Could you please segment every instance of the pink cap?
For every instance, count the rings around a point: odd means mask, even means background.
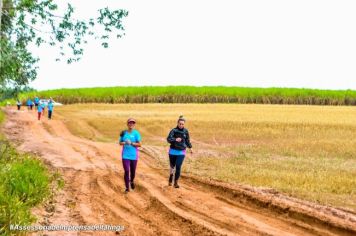
[[[136,120],[133,118],[129,118],[127,121],[127,123],[132,122],[136,123]]]

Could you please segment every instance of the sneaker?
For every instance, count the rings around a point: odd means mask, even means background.
[[[172,186],[173,179],[173,175],[172,173],[169,177],[169,184],[167,185]]]
[[[129,189],[125,189],[125,194],[129,193],[130,190]]]
[[[135,186],[134,182],[131,182],[130,185],[132,190],[136,189],[135,188]]]
[[[174,183],[174,187],[177,188],[179,188],[178,182],[175,181]]]

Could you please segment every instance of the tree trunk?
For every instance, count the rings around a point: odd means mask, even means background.
[[[2,8],[2,0],[0,0],[0,39],[2,34],[1,31],[1,22]]]
[[[2,14],[3,4],[3,0],[0,0],[0,38],[2,34],[1,31],[2,33],[1,28],[1,24]]]

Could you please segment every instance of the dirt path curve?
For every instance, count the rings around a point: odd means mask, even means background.
[[[7,109],[7,120],[3,128],[4,133],[13,142],[17,144],[20,150],[37,154],[52,168],[60,171],[66,184],[63,190],[56,199],[56,211],[49,218],[48,224],[83,225],[97,225],[101,224],[126,226],[121,235],[351,235],[356,232],[356,217],[354,213],[332,208],[314,205],[310,203],[287,197],[272,191],[255,189],[250,187],[233,185],[204,180],[194,177],[183,176],[180,189],[175,189],[167,186],[167,172],[154,168],[148,145],[141,154],[138,166],[137,183],[137,188],[128,194],[124,194],[123,171],[119,157],[120,147],[116,144],[95,142],[74,136],[69,131],[61,120],[43,121],[35,121],[35,113],[26,111],[18,112]],[[115,235],[115,232],[61,232],[61,235]]]

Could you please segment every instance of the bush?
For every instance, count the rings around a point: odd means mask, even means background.
[[[30,155],[26,154],[19,154],[4,138],[0,137],[0,219],[0,235],[8,235],[16,232],[10,232],[9,228],[11,224],[16,225],[28,225],[36,220],[30,213],[31,208],[44,201],[50,195],[50,184],[52,179],[50,174],[41,161]],[[4,120],[4,114],[0,111],[0,122]]]

